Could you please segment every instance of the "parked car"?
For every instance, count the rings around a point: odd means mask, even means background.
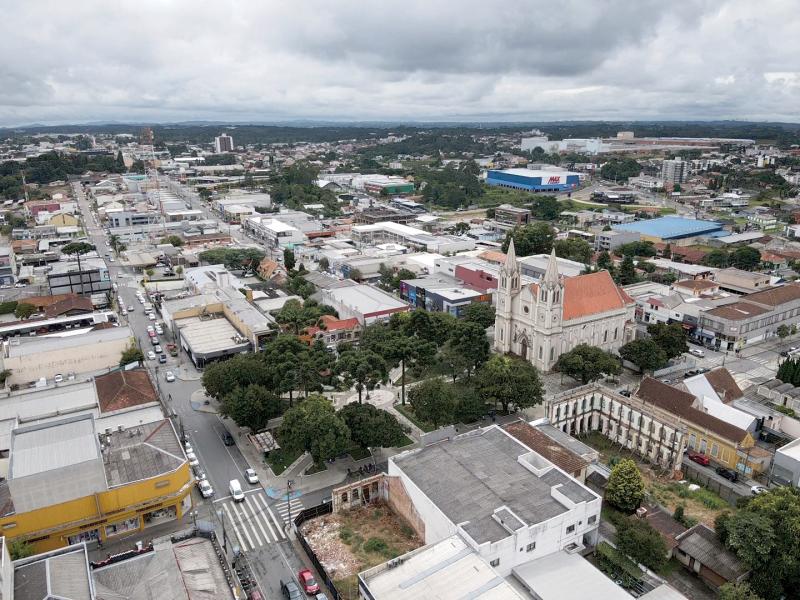
[[[163,350],[159,343],[157,339],[155,339],[154,349],[156,353],[160,354],[163,353]]]
[[[316,582],[312,572],[308,569],[303,569],[298,572],[298,579],[306,594],[310,595],[315,594],[320,591],[318,583]]]
[[[156,359],[156,355],[152,350],[147,352],[147,358],[150,360],[154,360]]]
[[[258,475],[253,468],[247,468],[244,473],[246,478],[249,483],[253,484],[257,484],[259,481]]]
[[[280,581],[282,594],[286,600],[298,600],[303,597],[297,584],[293,581],[289,581],[285,582],[282,580]]]
[[[197,465],[192,467],[192,470],[195,477],[195,479],[199,480],[206,479],[207,477],[205,473],[200,466],[201,465]]]
[[[63,375],[61,374],[56,374],[54,377],[54,381],[55,383],[59,383],[63,382]]]
[[[134,309],[133,305],[129,305],[127,308],[128,312],[133,312],[134,310]]]
[[[314,600],[328,600],[327,596],[323,593],[319,593],[314,596]]]
[[[722,467],[717,467],[715,470],[717,474],[733,482],[738,481],[738,472]]]
[[[756,495],[769,491],[766,487],[759,485],[755,485],[751,487],[751,494]]]
[[[159,364],[164,364],[167,362],[167,358],[165,353],[164,355],[163,353],[159,355],[158,360]]]
[[[128,314],[128,312],[124,307],[121,311],[122,316],[127,316]]]
[[[229,482],[229,491],[235,503],[236,502],[243,502],[245,498],[242,488],[241,484],[238,479],[234,479]]]
[[[198,488],[203,498],[208,498],[213,496],[214,492],[212,487],[207,479],[203,479],[196,482]]]
[[[187,452],[187,459],[189,463],[192,467],[199,465],[199,461],[194,453],[195,452]]]
[[[687,453],[687,457],[691,460],[699,464],[706,466],[710,465],[710,458],[707,456],[705,454],[689,450]]]
[[[174,382],[176,378],[175,377],[174,373],[171,371],[167,371],[165,374],[165,378],[167,382]]]
[[[225,429],[222,433],[222,438],[224,445],[228,446],[232,446],[236,443],[232,435]]]
[[[156,319],[156,318],[155,314],[151,312],[151,313],[148,314],[148,319],[151,321],[155,321]]]

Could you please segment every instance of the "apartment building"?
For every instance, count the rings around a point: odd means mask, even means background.
[[[307,239],[305,234],[295,226],[274,218],[260,215],[252,215],[245,218],[242,223],[243,229],[251,236],[261,241],[270,248],[285,248],[304,243]]]

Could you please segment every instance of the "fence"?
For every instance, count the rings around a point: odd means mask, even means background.
[[[333,509],[332,502],[327,502],[301,511],[294,520],[294,526],[297,537],[304,551],[330,591],[331,595],[334,600],[344,600],[335,586],[332,579],[327,572],[306,540],[300,529],[301,524],[309,520],[327,514],[331,514]]]
[[[737,500],[745,495],[738,490],[734,484],[726,482],[724,483],[710,474],[707,470],[695,465],[687,460],[684,460],[681,467],[684,472],[686,479],[694,481],[718,495],[724,500],[735,507]]]

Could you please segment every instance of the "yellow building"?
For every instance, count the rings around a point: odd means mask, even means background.
[[[49,218],[47,224],[59,227],[74,227],[79,225],[79,219],[73,215],[66,213],[57,213]]]
[[[658,380],[646,377],[641,383],[635,397],[669,412],[686,427],[688,448],[708,456],[714,464],[749,474],[761,472],[769,467],[769,453],[756,445],[753,436],[747,431],[709,414],[695,407],[696,399],[693,394],[666,384]]]
[[[191,492],[193,479],[181,442],[171,422],[163,417],[154,392],[142,386],[147,373],[133,371],[112,373],[97,378],[97,403],[86,393],[83,407],[70,416],[17,417],[8,435],[7,478],[0,483],[0,531],[8,540],[20,537],[28,541],[40,552],[84,541],[114,539],[165,521],[181,518],[192,506]]]

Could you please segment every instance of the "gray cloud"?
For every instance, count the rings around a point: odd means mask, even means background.
[[[246,2],[141,0],[133,4],[84,0],[79,3],[31,0],[4,12],[0,34],[0,125],[40,122],[115,120],[264,120],[298,118],[371,120],[546,119],[723,118],[797,120],[800,103],[800,16],[791,0],[757,3],[746,0],[688,0],[671,4],[658,0],[540,0],[505,2],[399,0],[367,3],[354,0],[331,2]]]

